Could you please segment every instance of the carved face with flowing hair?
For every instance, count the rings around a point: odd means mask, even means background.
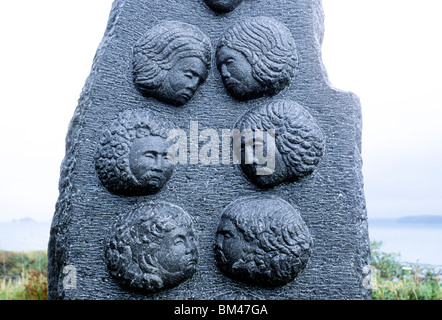
[[[216,59],[218,69],[222,77],[225,88],[235,98],[239,100],[248,100],[260,97],[264,95],[274,96],[288,86],[295,75],[298,64],[297,48],[293,37],[289,29],[283,24],[272,18],[259,16],[240,21],[228,29],[223,35],[217,46]]]
[[[247,130],[256,131],[258,130],[265,131],[273,130],[275,135],[275,169],[273,173],[269,175],[257,175],[257,169],[262,165],[255,159],[249,164],[242,161],[240,167],[249,179],[257,186],[263,188],[267,188],[274,187],[284,182],[292,182],[297,180],[312,173],[319,163],[323,155],[325,147],[325,139],[322,131],[310,113],[304,108],[295,102],[290,100],[276,100],[268,104],[250,110],[237,122],[236,127],[241,131]],[[244,143],[242,147],[243,152],[250,152],[245,149]]]
[[[191,277],[195,272],[198,259],[197,243],[195,239],[191,217],[182,209],[177,206],[166,203],[152,203],[138,207],[125,215],[114,224],[106,241],[105,256],[110,273],[123,285],[132,289],[149,293],[153,293],[168,288],[176,286]]]
[[[154,26],[137,42],[134,48],[133,72],[135,84],[145,96],[153,97],[163,102],[177,106],[182,106],[190,100],[198,88],[206,79],[210,68],[211,56],[211,41],[198,27],[186,23],[175,21],[166,21]]]
[[[223,212],[216,236],[215,255],[218,268],[230,278],[250,284],[265,287],[282,286],[293,280],[305,267],[310,256],[313,241],[307,227],[299,213],[289,203],[277,198],[260,198],[256,197],[239,200],[227,206]]]

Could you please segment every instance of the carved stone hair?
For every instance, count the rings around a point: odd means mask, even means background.
[[[206,66],[209,71],[211,60],[211,40],[197,27],[186,23],[175,21],[166,21],[156,25],[147,32],[136,44],[134,48],[134,81],[141,91],[146,92],[154,91],[160,87],[167,71],[171,70],[174,65],[179,59],[191,57],[199,58]],[[207,71],[203,78],[207,78]]]
[[[139,183],[131,171],[129,160],[129,154],[132,143],[135,139],[150,136],[158,136],[167,140],[168,133],[172,127],[171,123],[163,117],[151,111],[146,110],[142,111],[134,110],[129,110],[123,112],[109,127],[105,129],[101,137],[96,155],[95,163],[98,176],[103,184],[110,192],[124,195],[138,192],[140,187]]]
[[[232,270],[226,270],[222,263],[218,261],[218,267],[228,275],[234,279],[254,285],[268,287],[284,285],[293,280],[305,267],[309,259],[313,242],[309,231],[299,212],[288,203],[278,198],[260,198],[256,197],[239,200],[227,206],[222,215],[222,219],[229,219],[242,235],[244,240],[248,244],[248,248],[240,260],[233,264]]]
[[[291,181],[304,176],[311,174],[317,166],[323,155],[325,146],[325,139],[322,131],[314,119],[308,111],[294,101],[288,100],[277,100],[268,104],[250,110],[241,118],[237,124],[238,129],[242,131],[246,129],[267,131],[268,130],[275,130],[275,141],[276,147],[280,153],[285,164],[288,169],[288,174],[287,181]]]
[[[148,204],[140,206],[121,217],[112,227],[105,243],[105,257],[110,274],[118,280],[122,285],[134,290],[152,293],[177,285],[185,279],[166,273],[165,270],[161,269],[156,258],[156,253],[167,248],[160,247],[161,240],[165,234],[179,227],[193,229],[193,223],[191,218],[184,210],[177,206],[166,203],[158,203],[156,204]],[[189,273],[187,277],[192,276]],[[177,278],[182,281],[176,281]]]
[[[252,67],[253,76],[257,82],[261,84],[268,95],[275,95],[289,85],[291,80],[295,75],[298,65],[298,58],[296,44],[294,39],[289,29],[283,24],[273,18],[260,16],[242,20],[235,24],[226,31],[219,42],[217,47],[218,51],[222,46],[224,46],[242,53]]]

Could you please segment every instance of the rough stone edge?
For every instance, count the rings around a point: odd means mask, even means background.
[[[71,121],[69,125],[65,143],[65,156],[61,164],[59,186],[59,196],[55,206],[55,211],[50,230],[50,238],[48,246],[48,265],[47,269],[48,277],[48,299],[53,300],[62,299],[66,296],[63,287],[62,270],[68,264],[69,258],[68,253],[64,248],[69,245],[65,235],[69,232],[68,228],[76,192],[76,188],[73,182],[75,177],[76,162],[76,158],[85,115],[92,104],[92,98],[90,94],[93,89],[95,76],[98,74],[97,67],[110,41],[115,34],[115,28],[118,23],[119,17],[126,0],[115,0],[113,3],[103,38],[97,49],[95,56],[93,60],[90,74],[87,79],[80,95],[78,103]],[[68,262],[64,265],[61,265],[60,261]]]

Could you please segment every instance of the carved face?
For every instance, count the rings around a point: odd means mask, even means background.
[[[257,186],[261,188],[269,188],[274,187],[284,182],[288,179],[289,175],[288,169],[278,148],[274,148],[274,167],[271,174],[260,174],[258,170],[268,168],[268,159],[266,163],[262,163],[256,156],[256,152],[257,148],[267,151],[267,157],[271,156],[267,147],[267,143],[265,139],[259,139],[255,138],[252,145],[242,144],[242,159],[240,167],[246,176]],[[246,159],[250,159],[247,163]]]
[[[242,1],[243,0],[204,0],[205,2],[213,11],[218,12],[224,13],[229,12],[235,9]]]
[[[199,58],[193,57],[181,58],[172,68],[172,69],[168,71],[162,84],[162,85],[158,91],[158,97],[162,100],[173,105],[181,106],[188,102],[193,96],[198,88],[204,80],[207,71],[206,66]]]
[[[129,158],[130,168],[141,188],[150,190],[151,191],[159,191],[166,183],[170,178],[173,172],[173,165],[168,160],[167,155],[170,144],[166,139],[158,136],[146,136],[146,137],[135,139],[130,149]]]
[[[245,251],[248,245],[244,240],[242,233],[238,230],[231,220],[229,219],[222,218],[217,231],[216,236],[216,240],[215,251],[216,259],[220,265],[224,268],[228,269],[232,269],[233,265],[244,258]]]
[[[198,259],[197,240],[194,235],[192,218],[182,208],[168,203],[161,202],[151,203],[137,207],[120,217],[112,227],[106,241],[106,252],[105,257],[110,273],[122,284],[137,291],[142,291],[152,293],[176,286],[193,276],[196,271]]]
[[[294,101],[281,99],[249,110],[237,123],[238,129],[246,134],[248,130],[254,132],[254,138],[252,142],[250,133],[241,146],[241,162],[240,167],[248,178],[256,185],[261,188],[271,188],[285,182],[294,182],[313,173],[324,154],[325,138],[321,129],[308,111]],[[257,136],[258,131],[266,134]],[[275,160],[269,167],[269,160]],[[269,158],[274,151],[274,159]],[[274,171],[262,169],[273,168]],[[267,152],[265,158],[262,151]],[[260,161],[255,161],[256,155]],[[264,163],[266,168],[262,167]]]
[[[257,82],[252,73],[252,67],[244,55],[238,51],[229,48],[225,46],[221,46],[216,53],[217,66],[222,78],[223,83],[226,89],[235,99],[242,100],[246,100],[257,97],[263,94],[263,87]]]
[[[262,196],[247,198],[233,202],[224,209],[216,234],[215,255],[216,265],[225,275],[235,280],[246,283],[266,287],[271,287],[283,285],[293,280],[305,266],[310,256],[310,250],[312,243],[311,236],[305,223],[299,213],[288,203],[278,198]]]
[[[177,277],[185,279],[191,275],[196,271],[197,260],[197,247],[193,231],[191,229],[180,226],[165,234],[159,247],[161,248],[157,255],[157,260],[162,269],[163,269],[169,273],[173,274]]]

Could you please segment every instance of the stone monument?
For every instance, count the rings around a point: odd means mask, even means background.
[[[149,0],[115,0],[104,35],[68,130],[65,157],[61,166],[59,189],[60,193],[52,223],[48,251],[48,283],[50,299],[218,300],[369,299],[371,295],[369,281],[370,251],[361,167],[361,107],[357,96],[331,86],[321,59],[321,46],[324,29],[321,0]]]

